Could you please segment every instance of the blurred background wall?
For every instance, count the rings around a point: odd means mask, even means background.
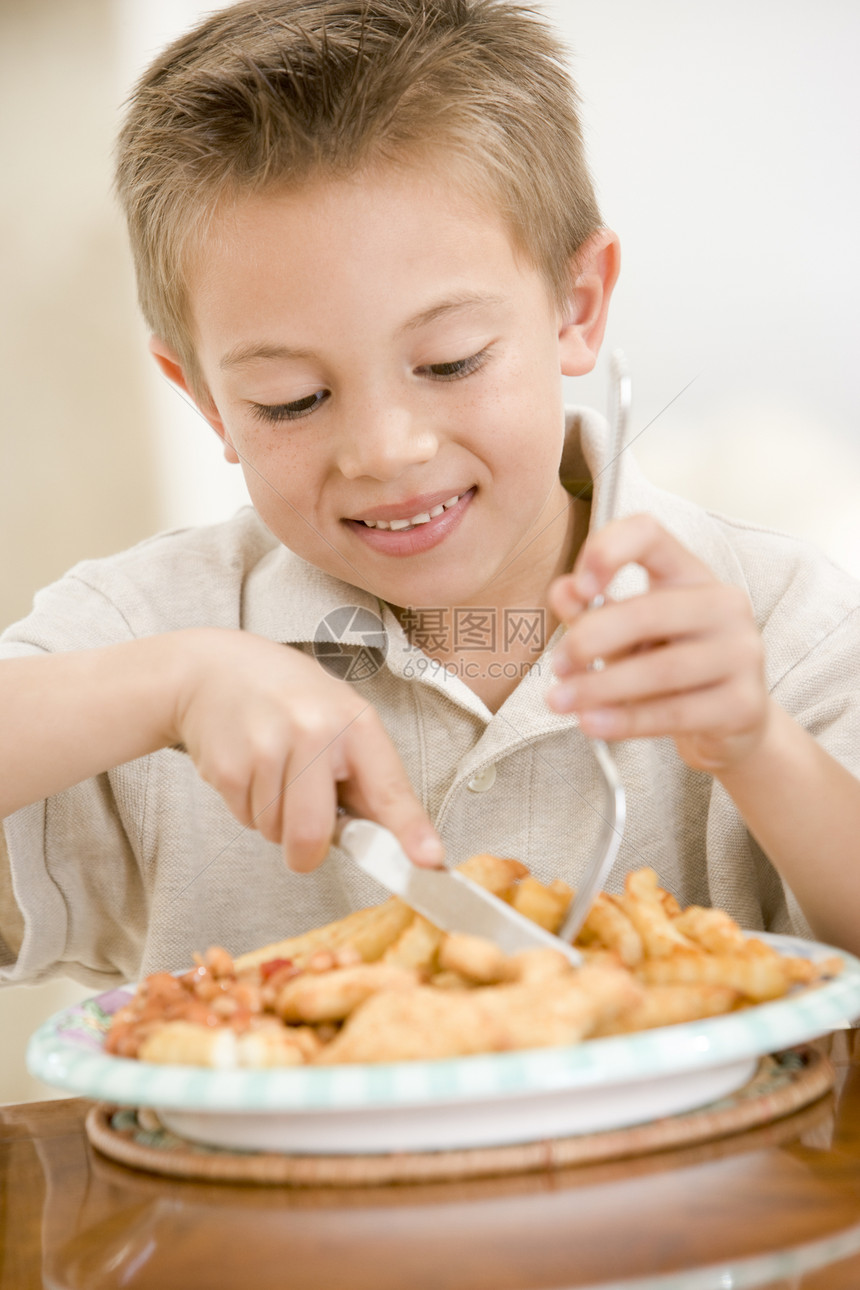
[[[856,123],[860,118],[860,85],[852,64],[860,35],[860,10],[853,0],[761,0],[692,5],[679,0],[544,1],[573,48],[591,159],[606,221],[620,233],[624,261],[606,346],[625,348],[633,375],[636,455],[655,480],[716,509],[807,537],[860,577],[860,442],[857,388],[860,176]],[[80,559],[119,550],[159,529],[223,519],[246,499],[240,473],[224,463],[209,427],[156,373],[136,311],[131,270],[111,193],[111,149],[123,98],[136,75],[161,46],[217,4],[181,0],[0,0],[0,381],[0,626],[26,614],[34,592]],[[23,1070],[25,1037],[45,1015],[88,992],[71,982],[0,993],[0,1102],[50,1095]],[[605,362],[593,375],[571,384],[570,401],[604,404]]]

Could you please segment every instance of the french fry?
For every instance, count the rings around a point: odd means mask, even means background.
[[[554,934],[560,929],[573,894],[572,890],[567,884],[558,880],[551,886],[546,886],[531,876],[526,876],[516,884],[509,899],[512,906],[519,912],[547,930]]]
[[[757,1003],[780,997],[787,992],[787,976],[783,963],[763,956],[731,955],[713,955],[701,950],[686,951],[682,950],[670,956],[646,960],[636,969],[639,979],[651,985],[664,984],[711,984],[728,986],[747,998]]]
[[[305,973],[286,983],[278,995],[274,1009],[285,1022],[325,1022],[342,1020],[371,995],[379,991],[396,992],[416,988],[421,977],[414,970],[390,964],[372,963],[320,973]]]
[[[728,986],[712,984],[669,984],[649,986],[641,1000],[615,1018],[603,1024],[595,1033],[595,1037],[628,1033],[700,1019],[725,1013],[731,1010],[740,997],[736,990]]]
[[[278,958],[289,959],[302,967],[317,950],[326,949],[332,951],[350,946],[356,950],[364,962],[373,962],[379,959],[414,917],[414,911],[397,897],[393,897],[382,904],[356,911],[340,920],[242,955],[235,959],[236,971],[243,971]]]
[[[654,959],[669,956],[679,949],[694,949],[694,943],[677,929],[663,907],[656,873],[649,867],[626,875],[624,894],[617,901],[641,936],[646,955]]]
[[[463,933],[451,933],[445,937],[439,949],[438,960],[441,969],[456,972],[470,981],[486,985],[498,983],[506,979],[508,958],[496,944],[485,938]]]
[[[518,880],[528,875],[527,867],[515,859],[498,857],[489,853],[480,853],[471,857],[458,867],[459,872],[497,896],[505,897]]]
[[[433,975],[429,983],[433,988],[444,990],[470,989],[474,987],[474,983],[454,970],[442,970]]]
[[[484,938],[454,932],[445,938],[439,951],[439,965],[443,970],[455,972],[472,984],[489,985],[507,982],[535,984],[571,972],[571,964],[562,952],[550,947],[539,946],[506,956],[497,945]]]
[[[632,969],[641,962],[644,955],[643,939],[628,916],[612,897],[604,893],[599,893],[584,923],[576,944],[586,947],[595,942],[604,947],[613,950],[624,965]]]
[[[676,930],[714,954],[737,952],[742,952],[745,945],[745,939],[739,925],[723,910],[691,905],[673,919]]]
[[[570,962],[563,953],[549,946],[543,947],[538,946],[508,956],[505,971],[505,980],[532,985],[570,973],[573,969]]]
[[[439,949],[444,937],[444,933],[421,915],[416,914],[413,919],[404,929],[396,940],[385,950],[381,961],[430,973],[435,970]]]

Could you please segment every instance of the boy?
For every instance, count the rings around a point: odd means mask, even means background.
[[[612,739],[630,807],[617,873],[650,862],[682,903],[721,904],[744,925],[860,945],[853,839],[860,829],[856,663],[860,601],[856,584],[796,542],[717,519],[647,486],[626,458],[619,521],[588,537],[590,480],[599,489],[606,441],[599,417],[563,411],[560,376],[589,372],[599,352],[619,263],[617,238],[602,225],[583,158],[574,94],[553,36],[532,13],[504,0],[263,0],[220,11],[164,52],[140,83],[121,137],[118,173],[155,360],[193,398],[245,475],[255,508],[210,529],[162,535],[116,558],[82,564],[38,598],[33,614],[4,636],[0,674],[4,896],[0,908],[5,979],[32,981],[59,969],[95,985],[182,965],[212,941],[238,952],[336,917],[384,896],[330,844],[338,803],[393,828],[416,863],[456,862],[478,849],[519,856],[541,877],[577,881],[589,858],[599,785],[586,734]],[[332,674],[331,643],[355,666],[348,681]],[[614,601],[583,612],[611,582]]]

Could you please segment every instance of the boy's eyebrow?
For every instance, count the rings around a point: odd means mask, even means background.
[[[257,343],[252,342],[237,346],[222,357],[219,364],[220,370],[225,370],[242,365],[260,359],[273,359],[277,360],[292,359],[311,359],[315,357],[314,353],[310,350],[263,342]]]
[[[413,331],[453,312],[474,308],[499,305],[504,303],[504,298],[500,296],[489,294],[467,292],[461,294],[457,294],[422,311],[406,322],[403,327],[402,331]]]
[[[237,346],[222,357],[219,364],[222,371],[257,360],[272,360],[313,359],[318,356],[312,350],[264,342],[251,342]],[[408,320],[400,330],[407,332],[417,330],[449,314],[474,308],[498,305],[504,303],[504,298],[498,295],[475,293],[464,293],[456,295],[429,307]]]

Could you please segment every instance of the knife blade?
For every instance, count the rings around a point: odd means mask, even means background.
[[[490,939],[508,954],[538,947],[549,947],[561,952],[575,967],[582,964],[582,956],[574,947],[530,920],[502,900],[455,870],[422,868],[412,863],[391,831],[366,819],[348,818],[339,825],[337,841],[361,869],[443,931],[468,933]]]

